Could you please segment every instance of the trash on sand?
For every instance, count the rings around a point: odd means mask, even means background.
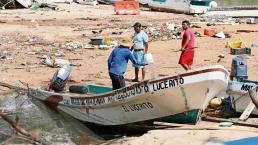
[[[83,47],[86,49],[94,49],[99,48],[95,45],[89,45],[87,44]]]
[[[99,31],[92,30],[92,33],[95,34],[99,34],[104,30],[100,29]]]
[[[54,62],[54,66],[55,65],[60,67],[71,63],[68,61],[69,60],[55,58]]]
[[[202,27],[196,24],[194,24],[190,27],[193,28],[202,28]]]
[[[167,22],[166,25],[167,25],[167,29],[171,32],[175,30],[175,24],[172,22]]]
[[[231,122],[222,122],[218,124],[220,125],[218,126],[223,127],[230,127],[234,124]]]
[[[254,43],[252,43],[251,46],[253,48],[258,48],[258,44]]]
[[[257,24],[258,22],[258,20],[255,18],[248,18],[247,20],[246,18],[246,23],[249,24]]]
[[[75,0],[80,4],[88,5],[95,6],[99,3],[98,2],[97,0]]]
[[[220,32],[216,34],[215,33],[215,37],[222,38],[222,39],[226,38],[226,37],[223,31]]]
[[[114,47],[115,46],[109,45],[99,45],[99,49],[109,49]]]
[[[94,45],[103,45],[104,44],[103,39],[104,38],[94,38],[90,39],[91,41],[89,43],[89,44]]]
[[[10,53],[8,52],[10,51],[5,50],[1,51],[3,50],[0,50],[0,60],[10,60],[14,59],[12,58]]]
[[[41,63],[50,67],[61,67],[67,64],[71,64],[70,63],[68,60],[56,58],[53,60],[50,56],[44,55],[43,54]]]
[[[212,28],[205,28],[204,31],[204,35],[209,36],[214,36],[216,32],[216,30]]]
[[[55,66],[54,65],[54,61],[48,56],[44,55],[42,60],[41,63],[51,67]]]
[[[75,42],[69,42],[71,43],[66,43],[65,46],[66,49],[69,50],[79,49],[83,48],[83,45],[81,43]]]
[[[30,8],[34,10],[42,9],[45,10],[59,10],[58,6],[56,5],[45,3],[33,3],[31,7]]]
[[[107,36],[103,38],[93,38],[89,39],[91,40],[89,43],[89,44],[94,45],[113,45],[115,41],[113,40],[108,36]]]
[[[159,32],[155,29],[157,28],[151,27],[147,27],[147,29],[145,30],[147,34],[151,35],[152,36],[159,36]]]

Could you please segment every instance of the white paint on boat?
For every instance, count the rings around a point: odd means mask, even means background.
[[[222,66],[212,66],[197,69],[181,74],[174,76],[159,78],[141,83],[136,84],[117,90],[105,93],[92,95],[77,95],[65,94],[50,92],[40,89],[30,89],[30,95],[41,100],[47,100],[56,104],[57,108],[82,121],[105,125],[120,125],[150,120],[165,117],[192,110],[203,110],[207,107],[209,100],[222,91],[226,91],[229,75],[226,69]]]

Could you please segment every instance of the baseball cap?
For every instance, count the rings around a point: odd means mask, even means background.
[[[137,22],[135,22],[133,26],[134,27],[141,27],[141,23]]]

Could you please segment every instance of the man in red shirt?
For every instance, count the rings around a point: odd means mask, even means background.
[[[190,27],[190,22],[188,20],[184,20],[182,23],[182,27],[184,31],[182,38],[181,51],[182,51],[181,54],[179,61],[179,64],[186,70],[190,70],[193,63],[194,53],[194,46],[195,36],[193,32]]]

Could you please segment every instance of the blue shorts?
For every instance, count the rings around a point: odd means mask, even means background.
[[[136,60],[138,65],[134,65],[133,63],[133,67],[138,68],[144,68],[144,64],[145,66],[144,61],[144,51],[142,50],[138,51],[140,50],[136,51],[133,51],[133,54]]]

